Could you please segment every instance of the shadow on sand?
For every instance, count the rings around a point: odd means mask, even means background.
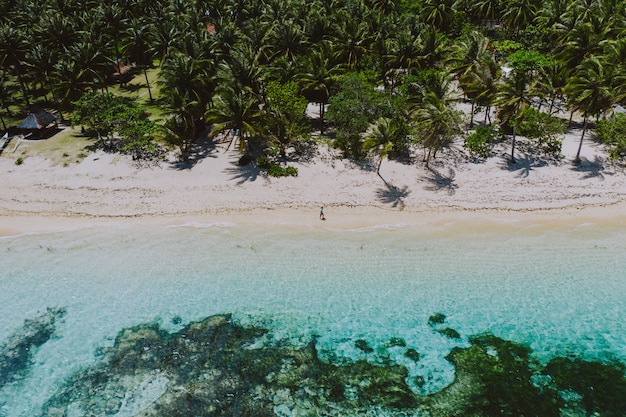
[[[454,181],[456,174],[452,168],[448,168],[448,175],[443,174],[434,168],[428,167],[429,174],[422,177],[422,179],[426,180],[429,184],[425,188],[426,190],[435,192],[446,191],[450,195],[454,195],[458,186]]]
[[[192,168],[203,160],[210,157],[215,159],[218,151],[216,144],[219,143],[216,139],[203,136],[194,143],[189,156],[186,160],[178,160],[171,163],[171,167],[178,170],[187,170]]]
[[[407,197],[411,193],[406,185],[400,188],[388,183],[379,173],[379,177],[384,181],[385,187],[376,190],[376,195],[380,202],[386,204],[390,204],[394,208],[398,208],[402,210],[404,207],[404,203],[403,199]]]
[[[593,161],[590,160],[584,157],[582,157],[579,163],[574,165],[571,169],[572,171],[579,172],[583,174],[581,179],[587,179],[598,178],[601,180],[605,180],[605,174],[611,174],[605,171],[605,161],[603,157],[595,156]]]
[[[543,167],[547,166],[547,162],[544,160],[528,154],[524,154],[524,156],[516,158],[514,163],[507,159],[503,160],[500,164],[502,168],[507,170],[511,172],[517,173],[517,176],[523,178],[527,178],[534,169]]]

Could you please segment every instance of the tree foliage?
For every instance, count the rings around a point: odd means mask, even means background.
[[[602,143],[609,145],[609,154],[612,159],[617,160],[626,158],[626,114],[622,113],[615,113],[610,118],[599,120],[596,124],[595,129],[595,133]]]

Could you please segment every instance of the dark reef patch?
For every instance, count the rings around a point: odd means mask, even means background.
[[[45,312],[39,315],[34,318],[25,320],[23,326],[5,340],[0,347],[0,388],[24,376],[31,364],[32,358],[37,348],[47,342],[52,336],[56,329],[55,323],[65,315],[65,309],[61,308],[48,308]]]
[[[395,363],[373,364],[363,360],[336,365],[319,360],[314,338],[305,347],[294,347],[267,336],[267,329],[240,326],[227,315],[217,315],[189,324],[176,333],[168,333],[154,324],[143,325],[121,331],[113,347],[102,349],[100,362],[76,374],[45,404],[41,414],[50,417],[70,415],[99,416],[119,414],[145,417],[168,416],[285,416],[289,415],[352,416],[360,415],[469,416],[562,416],[589,415],[594,412],[602,416],[623,416],[623,400],[626,396],[624,370],[622,366],[576,361],[553,361],[544,367],[534,359],[529,348],[487,334],[469,338],[470,347],[453,349],[447,358],[456,366],[456,376],[453,383],[438,393],[427,396],[416,395],[407,384],[408,370]],[[361,351],[406,347],[403,339],[392,339],[381,346],[372,348],[363,340],[355,340]],[[408,347],[406,356],[418,362],[420,354]],[[590,388],[607,389],[606,395],[589,392]]]

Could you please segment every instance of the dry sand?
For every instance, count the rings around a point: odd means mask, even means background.
[[[128,157],[98,152],[90,155],[80,163],[64,167],[39,157],[26,157],[22,165],[15,165],[16,154],[6,151],[0,158],[0,235],[57,230],[94,224],[103,225],[114,223],[174,224],[223,222],[277,224],[298,226],[347,228],[376,225],[410,224],[435,226],[463,219],[473,226],[492,221],[563,222],[615,222],[626,225],[626,175],[623,169],[609,164],[604,149],[590,141],[584,141],[581,165],[572,165],[581,132],[575,130],[565,136],[562,161],[550,162],[525,154],[522,146],[515,165],[508,164],[506,158],[510,144],[503,144],[498,155],[481,164],[461,160],[461,143],[438,156],[429,169],[425,167],[420,150],[410,162],[383,161],[379,177],[375,171],[376,160],[369,165],[359,165],[340,158],[338,154],[323,147],[307,162],[289,162],[299,169],[299,177],[279,178],[268,177],[253,166],[237,166],[237,150],[226,150],[226,143],[217,143],[207,148],[206,154],[191,166],[179,167],[174,160],[150,166],[139,166]],[[318,217],[319,207],[324,205],[327,221],[322,223]]]

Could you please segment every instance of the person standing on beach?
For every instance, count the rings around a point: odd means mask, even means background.
[[[323,207],[321,207],[320,210],[320,220],[325,220],[324,212],[323,211]]]

